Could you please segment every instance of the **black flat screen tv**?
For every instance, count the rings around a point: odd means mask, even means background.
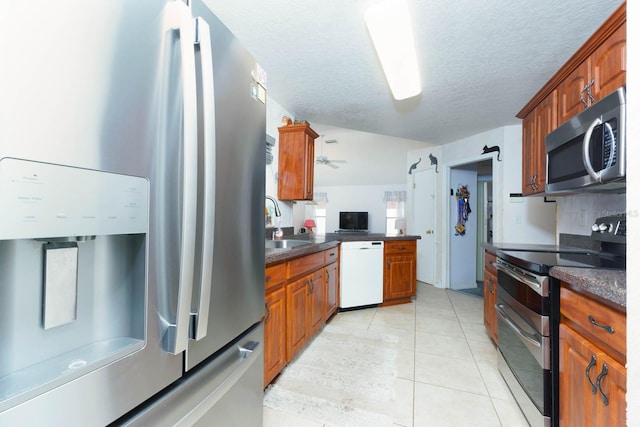
[[[339,226],[340,230],[367,231],[368,229],[368,212],[339,212]]]

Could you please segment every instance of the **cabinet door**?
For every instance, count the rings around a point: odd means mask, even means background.
[[[278,200],[311,200],[313,196],[314,154],[314,140],[319,136],[307,124],[279,127],[278,191]]]
[[[557,127],[557,91],[552,91],[523,121],[523,147],[522,158],[523,180],[523,194],[527,195],[545,192],[546,178],[546,151],[545,136]]]
[[[625,425],[626,407],[625,395],[626,391],[626,369],[600,350],[588,340],[566,325],[560,324],[560,425],[573,426],[610,426]]]
[[[536,152],[536,131],[535,108],[523,119],[522,126],[523,135],[522,144],[522,191],[523,195],[529,195],[535,193],[533,182],[534,172],[538,168],[535,164],[539,156],[533,154]]]
[[[339,263],[335,262],[328,265],[325,270],[326,272],[326,289],[327,297],[326,295],[325,317],[325,321],[337,310],[338,304],[338,264]]]
[[[306,160],[304,164],[304,183],[303,187],[304,199],[309,200],[313,200],[314,176],[314,166],[315,162],[314,153],[314,138],[311,136],[305,133],[305,154]]]
[[[286,351],[287,361],[290,361],[306,343],[309,337],[308,317],[309,305],[309,289],[310,275],[308,275],[286,285],[286,320],[287,324],[286,331],[286,342],[287,340]]]
[[[326,289],[324,277],[324,269],[320,269],[313,273],[310,278],[309,295],[309,324],[310,336],[312,336],[321,328],[324,323],[325,317],[325,307]]]
[[[588,58],[572,72],[563,82],[559,84],[557,89],[558,95],[558,116],[557,120],[558,126],[562,124],[582,111],[586,108],[582,100],[588,103],[588,99],[586,91],[583,93],[585,86],[589,84],[591,78],[590,67],[590,61]]]
[[[384,301],[399,298],[412,297],[415,293],[416,280],[415,276],[416,266],[416,257],[403,255],[388,255],[385,259],[384,290]]]
[[[571,426],[592,426],[596,416],[596,412],[594,396],[589,379],[595,384],[597,373],[597,357],[595,349],[590,345],[588,341],[565,325],[561,324],[559,333],[560,339],[560,368],[559,375],[560,379],[559,390],[560,397],[559,401],[560,407],[559,411],[560,425]]]
[[[626,84],[626,22],[610,36],[603,43],[591,56],[591,77],[594,81],[591,91],[595,103],[618,88]]]
[[[497,280],[495,275],[485,268],[484,271],[484,320],[485,328],[496,344],[498,339],[497,332],[497,315],[495,310],[496,298],[496,288]]]
[[[267,294],[265,299],[266,311],[264,323],[264,339],[265,343],[264,358],[264,388],[268,385],[278,373],[282,370],[286,363],[286,323],[285,288],[282,287]]]

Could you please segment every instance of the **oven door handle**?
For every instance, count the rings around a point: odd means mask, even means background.
[[[541,294],[543,288],[541,283],[531,277],[525,275],[499,262],[496,262],[492,264],[497,270],[501,271],[510,276],[514,279],[519,281],[525,284],[534,290],[536,293]],[[544,280],[548,279],[545,276],[543,279]]]
[[[535,346],[539,348],[543,345],[529,334],[521,329],[521,328],[512,321],[504,310],[504,304],[499,304],[495,304],[495,308],[496,312],[507,324],[515,333],[523,339]]]

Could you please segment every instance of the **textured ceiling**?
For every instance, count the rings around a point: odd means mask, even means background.
[[[319,1],[261,0],[203,0],[236,35],[258,60],[268,75],[267,87],[269,95],[299,119],[332,126],[439,144],[446,143],[493,128],[518,123],[515,115],[621,3],[621,0],[408,0],[413,17],[423,89],[421,96],[401,102],[394,101],[387,86],[362,18],[366,8],[380,0],[325,0]]]

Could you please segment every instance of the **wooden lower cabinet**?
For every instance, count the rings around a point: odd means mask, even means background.
[[[412,297],[416,295],[416,240],[408,240],[406,241],[386,241],[384,247],[384,262],[383,295],[384,304],[387,305],[410,302]]]
[[[293,282],[286,285],[286,316],[287,320],[286,331],[287,339],[286,352],[287,360],[291,360],[296,353],[305,345],[310,335],[310,326],[308,322],[310,308],[309,299],[310,292],[309,290],[311,275],[308,275]]]
[[[497,329],[497,315],[495,310],[495,306],[497,298],[497,279],[495,275],[486,268],[484,270],[484,324],[487,332],[496,344],[498,340]]]
[[[282,286],[272,291],[268,292],[265,298],[265,306],[264,331],[265,339],[264,362],[264,386],[268,385],[279,372],[283,369],[287,362],[286,355],[286,299],[285,288]]]
[[[338,285],[338,262],[334,262],[325,267],[326,280],[325,278],[326,286],[326,293],[325,316],[325,322],[337,311],[339,290]]]
[[[324,269],[320,269],[312,274],[310,278],[309,295],[309,319],[307,323],[309,326],[309,338],[317,333],[325,323],[325,309],[326,287],[325,276]]]
[[[595,346],[588,340],[566,325],[560,324],[560,426],[624,426],[626,418],[626,368]]]
[[[484,259],[484,272],[483,276],[484,282],[484,324],[487,332],[494,342],[498,343],[497,322],[497,315],[495,310],[495,306],[497,299],[497,271],[494,265],[496,259],[495,255],[485,250]]]
[[[626,313],[573,290],[563,281],[560,292],[561,322],[559,328],[560,354],[559,383],[559,416],[560,426],[624,426],[626,421]]]

